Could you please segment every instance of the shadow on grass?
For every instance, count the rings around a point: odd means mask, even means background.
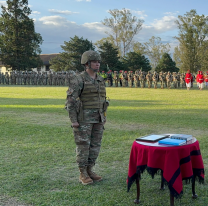
[[[0,105],[58,105],[62,104],[64,105],[66,100],[64,98],[62,99],[43,98],[36,98],[32,99],[26,98],[1,98],[0,101]]]
[[[33,98],[35,99],[27,98],[1,98],[0,101],[0,105],[57,105],[64,104],[66,100],[65,98],[61,99],[45,98]],[[110,106],[113,107],[117,105],[117,104],[123,106],[130,106],[132,107],[152,105],[162,105],[162,101],[156,100],[121,100],[115,99],[117,100],[111,99]]]

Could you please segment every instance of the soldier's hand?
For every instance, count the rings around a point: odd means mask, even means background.
[[[77,122],[73,123],[72,122],[72,127],[78,128],[79,127],[79,123]]]

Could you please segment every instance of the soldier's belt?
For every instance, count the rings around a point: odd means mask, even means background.
[[[88,104],[84,104],[84,102],[82,106],[83,108],[84,109],[103,109],[103,102],[102,103],[98,103]]]

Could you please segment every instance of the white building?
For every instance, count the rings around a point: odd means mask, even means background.
[[[36,71],[46,72],[44,71],[49,71],[50,69],[50,64],[49,62],[50,60],[60,54],[58,53],[56,54],[41,54],[40,57],[43,62],[43,66],[42,66],[38,68],[32,68],[32,70],[38,72]],[[10,73],[11,69],[7,69],[5,66],[5,64],[4,66],[0,60],[0,72],[5,74],[5,72],[9,71]]]
[[[36,68],[31,69],[36,72],[38,71],[43,72],[47,72],[52,69],[50,69],[50,64],[49,62],[50,60],[60,54],[58,53],[54,54],[41,54],[40,57],[43,62],[43,66]]]

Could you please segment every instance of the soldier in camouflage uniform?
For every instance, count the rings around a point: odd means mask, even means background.
[[[122,83],[122,87],[125,87],[125,74],[123,70],[122,71],[120,77]]]
[[[26,72],[23,72],[23,78],[22,82],[25,86],[26,84],[27,75]]]
[[[47,72],[44,72],[43,75],[43,85],[47,85],[48,80],[48,76]]]
[[[10,80],[8,72],[6,72],[5,75],[5,83],[9,85],[9,78]]]
[[[131,88],[133,85],[133,71],[129,71],[127,76],[128,78],[128,86]]]
[[[166,75],[167,77],[167,72],[164,72],[163,74],[165,78],[164,79],[164,84],[167,89],[167,82]]]
[[[27,80],[26,78],[27,85],[30,85],[31,79],[31,74],[28,70],[27,75]]]
[[[37,85],[38,77],[38,76],[37,72],[33,72],[35,73],[34,78],[34,85]]]
[[[150,71],[148,71],[148,74],[146,75],[147,85],[148,83],[148,88],[151,88],[152,86],[152,75]]]
[[[157,89],[158,75],[156,71],[155,71],[152,77],[153,83],[154,84],[154,88]]]
[[[1,80],[2,84],[5,84],[5,75],[2,71]]]
[[[144,88],[145,86],[145,76],[143,72],[141,71],[140,75],[139,76],[139,77],[141,88]]]
[[[21,72],[17,71],[16,78],[17,85],[20,85],[20,73]]]
[[[13,72],[11,70],[10,74],[9,79],[10,77],[9,81],[11,85],[13,84],[12,79]]]
[[[178,71],[177,78],[177,87],[180,88],[180,73]]]
[[[49,71],[48,80],[49,85],[51,86],[52,84],[52,79],[53,75],[51,71]],[[67,84],[67,86],[68,86],[68,85]]]
[[[117,71],[114,71],[114,76],[113,76],[115,87],[118,87],[119,76]]]
[[[164,85],[165,79],[163,72],[161,71],[159,75],[160,85],[161,83],[161,89],[164,89]]]
[[[102,177],[93,172],[92,169],[99,154],[103,132],[104,125],[106,121],[106,112],[108,104],[106,100],[106,92],[104,80],[101,76],[97,75],[98,69],[99,71],[101,57],[97,52],[93,51],[87,51],[83,53],[81,60],[81,64],[85,66],[85,71],[80,74],[72,76],[70,79],[69,87],[67,91],[67,98],[66,107],[69,113],[70,120],[71,120],[73,129],[76,146],[77,160],[78,165],[80,173],[79,181],[84,185],[90,184],[94,181],[98,181],[102,180]]]
[[[186,87],[185,80],[185,75],[182,73],[180,77],[180,83],[182,88],[185,88]]]
[[[34,81],[35,76],[35,72],[32,71],[31,74],[31,84],[34,85],[35,84]]]
[[[135,88],[139,87],[139,82],[138,71],[135,71],[135,74],[133,75],[133,79],[135,87]]]
[[[170,74],[169,70],[166,76],[167,87],[170,89],[171,89],[172,77],[171,72]]]
[[[178,77],[176,73],[177,72],[173,72],[173,84],[174,88],[177,88],[178,82]]]

